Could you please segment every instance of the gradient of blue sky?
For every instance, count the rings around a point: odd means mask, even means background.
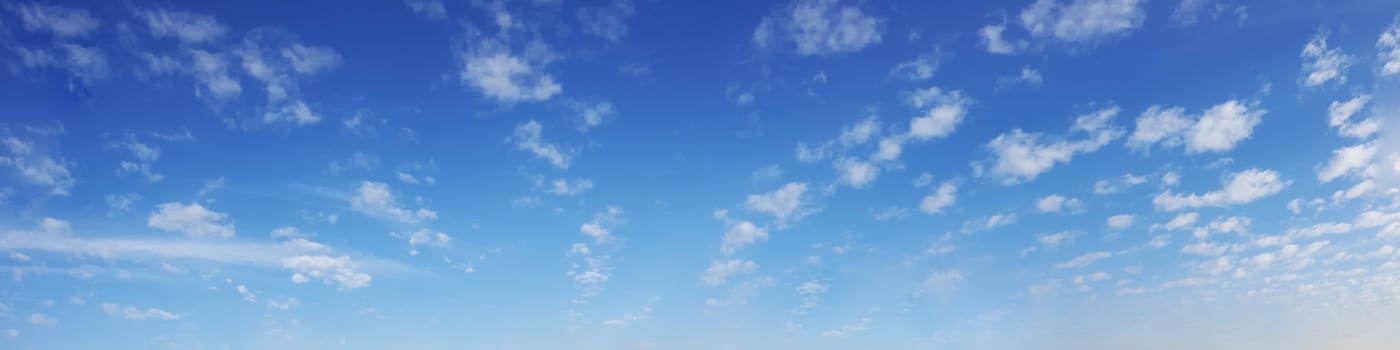
[[[181,349],[775,349],[1207,349],[1389,349],[1400,337],[1400,127],[1400,11],[1394,1],[1058,0],[984,1],[402,1],[346,2],[259,1],[228,3],[13,1],[0,6],[0,272],[0,349],[176,348]]]

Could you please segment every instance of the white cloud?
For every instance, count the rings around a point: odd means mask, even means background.
[[[931,272],[927,278],[925,278],[920,288],[920,293],[945,293],[950,292],[955,289],[959,283],[963,281],[966,277],[962,272],[956,269],[947,269],[949,270],[935,271]]]
[[[516,54],[504,43],[491,39],[485,39],[471,44],[469,50],[458,50],[457,55],[463,67],[458,77],[461,83],[480,91],[484,95],[501,103],[530,102],[547,100],[562,92],[562,85],[555,81],[554,77],[543,70],[555,59],[548,46],[542,42],[536,41],[529,43],[521,54]]]
[[[57,319],[42,313],[32,313],[28,319],[29,323],[42,326],[52,327],[57,326],[58,322]]]
[[[936,51],[932,53],[920,55],[912,60],[899,63],[891,70],[890,75],[892,76],[915,81],[921,81],[930,79],[937,71],[939,67],[941,59],[941,51]]]
[[[1385,76],[1393,76],[1400,73],[1400,19],[1396,19],[1381,35],[1377,41],[1376,46],[1379,52],[1380,71],[1380,75]]]
[[[1070,43],[1091,43],[1112,37],[1125,36],[1130,32],[1142,26],[1145,17],[1144,0],[1072,0],[1067,3],[1056,0],[1037,0],[1022,11],[1018,17],[1022,26],[1034,37],[1044,37]]]
[[[1036,202],[1036,206],[1039,211],[1043,213],[1058,212],[1065,210],[1072,211],[1076,210],[1082,206],[1082,202],[1076,198],[1067,198],[1056,194],[1052,194],[1041,198]]]
[[[414,13],[433,20],[446,20],[448,16],[446,9],[442,0],[404,0],[404,4]]]
[[[1068,261],[1056,264],[1055,269],[1076,269],[1084,267],[1095,262],[1112,256],[1113,254],[1107,251],[1098,251],[1084,254]]]
[[[859,51],[867,46],[881,42],[881,19],[867,15],[858,6],[838,6],[839,0],[797,0],[792,5],[779,8],[772,14],[764,18],[755,29],[752,36],[755,45],[761,49],[779,49],[794,46],[799,55],[826,55]]]
[[[1054,249],[1070,243],[1078,236],[1073,232],[1069,231],[1062,231],[1051,234],[1037,234],[1035,237],[1035,241],[1048,249]]]
[[[390,233],[393,237],[406,239],[410,245],[410,255],[418,255],[417,247],[425,245],[442,248],[447,248],[451,247],[452,238],[443,232],[435,232],[425,229],[421,229],[411,234],[403,235],[396,233]]]
[[[948,208],[955,204],[956,198],[957,185],[951,181],[947,181],[940,185],[934,192],[924,197],[920,202],[919,210],[927,214],[942,214]]]
[[[514,139],[519,149],[523,151],[527,151],[533,154],[537,157],[548,161],[554,166],[561,169],[567,169],[572,157],[572,152],[561,151],[559,147],[543,140],[541,135],[542,131],[542,126],[534,120],[530,120],[525,123],[518,125],[514,131]]]
[[[803,197],[808,188],[808,184],[804,182],[791,182],[769,193],[748,195],[745,201],[745,208],[751,211],[770,214],[774,216],[776,225],[781,229],[791,222],[799,220],[809,214],[813,213],[815,209],[810,208],[808,201]]]
[[[12,137],[4,137],[4,142],[10,152],[11,156],[0,156],[0,167],[13,167],[21,178],[28,183],[49,188],[49,195],[67,196],[76,182],[68,168],[71,164],[61,158],[56,159],[50,155],[41,153],[34,149],[33,141],[27,141]]]
[[[352,259],[347,256],[334,257],[322,255],[301,255],[286,258],[282,260],[282,267],[294,271],[291,280],[295,283],[304,283],[314,279],[320,279],[327,284],[336,284],[341,289],[355,289],[369,286],[372,279],[371,275],[358,271],[359,266]]]
[[[840,175],[840,182],[854,188],[860,188],[864,187],[876,179],[879,174],[879,169],[872,163],[852,158],[843,158],[834,162],[833,165]]]
[[[1138,176],[1129,173],[1115,179],[1108,179],[1096,181],[1093,187],[1094,193],[1100,195],[1117,193],[1127,188],[1146,183],[1148,179],[1144,176]]]
[[[881,128],[881,124],[878,118],[872,115],[842,129],[839,140],[843,146],[851,146],[864,144],[871,140],[872,137],[879,134]]]
[[[1079,116],[1071,130],[1087,133],[1088,138],[1073,140],[1051,136],[1040,133],[1027,133],[1018,128],[1000,135],[987,144],[986,148],[992,151],[994,160],[990,170],[990,175],[1000,178],[1003,184],[1014,184],[1032,181],[1041,174],[1048,171],[1057,163],[1068,163],[1077,154],[1095,152],[1108,143],[1122,135],[1122,130],[1109,124],[1112,118],[1118,114],[1119,107],[1108,107],[1092,113]]]
[[[317,123],[323,119],[299,96],[298,78],[316,74],[335,68],[340,64],[340,56],[331,48],[305,45],[286,34],[273,30],[261,29],[250,32],[246,37],[242,46],[234,52],[243,60],[241,65],[245,72],[265,85],[267,102],[263,112],[262,121],[271,124],[290,124],[298,126]]]
[[[1144,149],[1158,142],[1170,148],[1184,144],[1187,153],[1215,152],[1219,153],[1231,150],[1241,141],[1248,139],[1267,111],[1257,107],[1257,102],[1244,103],[1238,100],[1231,100],[1208,108],[1198,117],[1185,115],[1182,107],[1169,107],[1153,106],[1146,110],[1137,120],[1136,128],[1127,143],[1131,148]]]
[[[596,213],[590,222],[581,225],[580,232],[594,240],[595,244],[609,241],[612,238],[610,230],[621,222],[620,216],[623,212],[618,208],[610,206],[604,210]]]
[[[307,46],[301,43],[293,43],[280,50],[283,57],[288,61],[295,72],[308,75],[320,73],[334,68],[341,64],[341,58],[339,54],[328,47],[321,47]]]
[[[1278,173],[1272,170],[1250,169],[1228,175],[1224,181],[1222,189],[1201,194],[1176,194],[1169,190],[1155,196],[1152,201],[1157,208],[1170,211],[1209,206],[1220,207],[1248,203],[1278,193],[1292,183],[1281,178]]]
[[[1044,78],[1042,74],[1039,70],[1027,66],[1023,66],[1017,75],[1007,76],[999,78],[997,81],[998,88],[1006,88],[1018,84],[1025,84],[1032,87],[1039,87],[1043,82]]]
[[[378,182],[362,181],[356,193],[351,199],[351,208],[369,216],[396,221],[410,225],[415,225],[425,221],[437,219],[437,213],[428,209],[420,208],[416,210],[407,209],[399,206],[387,184]]]
[[[1362,169],[1370,165],[1379,148],[1378,144],[1372,143],[1360,144],[1341,148],[1334,150],[1332,158],[1329,160],[1325,167],[1318,169],[1318,180],[1324,183],[1332,181],[1340,177]]]
[[[100,306],[103,312],[112,315],[118,315],[129,320],[174,320],[182,318],[183,315],[176,314],[159,309],[152,308],[142,309],[132,306],[125,306],[109,303],[102,303]]]
[[[576,16],[584,33],[613,42],[618,42],[628,33],[627,18],[635,14],[635,9],[632,0],[613,0],[609,6],[591,7],[580,8],[577,12]]]
[[[7,8],[19,17],[24,28],[29,31],[47,31],[58,37],[77,37],[86,36],[96,30],[100,25],[100,21],[95,18],[86,10],[36,3],[10,3]]]
[[[566,179],[555,179],[550,182],[546,190],[550,194],[561,196],[576,196],[585,192],[593,187],[593,183],[591,180],[583,179],[575,179],[572,184]]]
[[[240,82],[235,78],[231,77],[228,72],[228,64],[223,53],[213,53],[201,50],[190,50],[186,52],[191,57],[191,74],[199,84],[195,91],[196,96],[203,97],[208,97],[218,101],[224,101],[239,96],[242,91]]]
[[[1186,27],[1193,25],[1199,22],[1200,15],[1207,7],[1212,0],[1180,0],[1168,19],[1173,26]]]
[[[1135,219],[1134,215],[1128,214],[1117,215],[1111,216],[1106,219],[1106,224],[1110,229],[1115,230],[1121,230],[1127,228],[1133,224]]]
[[[721,244],[721,252],[725,254],[733,254],[739,249],[747,245],[766,240],[768,236],[766,229],[759,227],[748,221],[738,221],[731,224],[729,228],[722,237]]]
[[[579,103],[574,105],[574,110],[578,113],[577,122],[577,127],[580,132],[586,132],[590,129],[599,125],[616,113],[612,105],[606,101],[593,104],[587,104]]]
[[[1363,109],[1372,99],[1372,95],[1359,95],[1344,102],[1340,101],[1333,101],[1329,106],[1329,125],[1337,129],[1340,135],[1362,139],[1366,139],[1380,130],[1380,121],[1375,118],[1366,118],[1359,121],[1353,122],[1352,117]]]
[[[235,232],[234,225],[225,213],[220,213],[207,209],[197,201],[186,204],[175,202],[159,204],[156,211],[147,218],[147,226],[167,231],[179,232],[194,238],[226,238],[234,236]]]
[[[211,16],[200,14],[162,9],[149,9],[136,12],[136,16],[144,21],[153,37],[174,37],[186,44],[197,44],[215,41],[223,36],[228,29]]]
[[[125,194],[113,194],[105,197],[105,202],[108,208],[108,215],[113,216],[125,213],[131,211],[133,207],[141,198],[140,194],[132,193],[127,193]]]
[[[1169,230],[1179,230],[1187,228],[1195,224],[1199,218],[1199,213],[1195,212],[1185,212],[1177,215],[1166,223],[1159,227]],[[1158,226],[1154,226],[1154,228]]]
[[[910,122],[908,136],[917,140],[925,140],[945,137],[953,132],[966,116],[968,106],[972,101],[960,91],[956,90],[946,92],[936,87],[916,90],[908,96],[908,103],[917,108],[930,107],[923,115],[913,118]]]
[[[725,283],[729,276],[742,273],[750,273],[757,269],[758,265],[752,261],[748,260],[732,259],[725,261],[715,261],[701,274],[701,283],[707,286],[717,286]]]
[[[1354,57],[1342,53],[1340,48],[1329,48],[1327,41],[1329,33],[1324,30],[1317,33],[1305,46],[1299,56],[1303,59],[1300,82],[1304,87],[1316,87],[1335,80],[1337,84],[1344,84],[1346,80],[1345,72],[1354,61]]]
[[[1026,49],[1029,43],[1024,40],[1007,41],[1003,36],[1007,28],[1005,25],[995,24],[997,25],[986,25],[979,30],[979,35],[982,45],[989,53],[998,54],[1014,54]]]

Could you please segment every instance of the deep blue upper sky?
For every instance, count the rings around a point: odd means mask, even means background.
[[[193,349],[416,348],[439,349],[975,349],[1056,348],[1388,349],[1399,341],[1400,252],[1400,52],[1400,4],[1392,1],[1060,0],[980,1],[440,1],[85,2],[43,1],[0,4],[0,273],[0,349],[188,348]]]

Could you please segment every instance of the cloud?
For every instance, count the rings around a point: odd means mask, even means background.
[[[429,19],[436,20],[445,20],[449,18],[442,0],[404,0],[404,4],[414,13]]]
[[[339,54],[329,47],[307,46],[289,35],[276,30],[260,29],[247,33],[242,46],[234,51],[242,60],[242,67],[246,73],[265,85],[267,103],[262,118],[262,122],[273,124],[290,124],[299,126],[317,123],[322,120],[321,116],[299,97],[299,79],[327,71],[337,67],[341,60]]]
[[[351,198],[351,208],[368,216],[395,221],[410,225],[416,225],[423,222],[437,219],[437,213],[431,210],[420,208],[416,210],[412,210],[400,207],[394,197],[387,184],[378,182],[363,181],[358,188],[355,196]]]
[[[234,236],[235,232],[234,225],[225,213],[220,213],[207,209],[197,201],[186,204],[175,202],[169,202],[157,206],[157,210],[148,217],[147,226],[162,230],[182,233],[193,238],[228,238]]]
[[[28,319],[29,323],[41,326],[51,327],[55,327],[58,323],[57,319],[42,313],[32,313]]]
[[[715,286],[724,284],[729,276],[741,273],[750,273],[757,269],[758,265],[752,261],[748,260],[731,259],[726,261],[715,261],[701,274],[701,281],[703,285],[710,286]]]
[[[405,234],[391,233],[392,237],[404,239],[410,244],[410,255],[418,255],[417,247],[425,245],[434,247],[445,248],[450,248],[452,245],[452,238],[448,235],[442,232],[434,232],[427,229],[420,229],[411,234]]]
[[[1137,120],[1136,128],[1127,143],[1130,148],[1144,149],[1158,143],[1168,147],[1173,147],[1184,144],[1188,154],[1208,152],[1222,153],[1233,149],[1239,142],[1248,139],[1267,111],[1257,107],[1257,102],[1244,103],[1238,100],[1231,100],[1208,108],[1198,117],[1184,115],[1184,109],[1180,107],[1169,107],[1151,106]]]
[[[1249,169],[1228,175],[1225,179],[1222,189],[1201,194],[1177,194],[1169,190],[1162,192],[1153,198],[1153,204],[1159,209],[1171,211],[1208,206],[1221,207],[1248,203],[1278,193],[1292,183],[1282,179],[1278,173],[1272,170]]]
[[[896,77],[914,81],[921,81],[931,79],[938,69],[941,61],[941,51],[936,51],[932,53],[920,55],[912,60],[899,63],[891,70],[890,75]]]
[[[228,29],[211,16],[200,14],[162,9],[138,10],[135,15],[143,21],[149,29],[151,36],[159,38],[166,37],[173,37],[185,44],[196,44],[216,41],[225,34]]]
[[[530,102],[547,100],[562,92],[562,85],[555,81],[554,77],[543,71],[555,59],[548,46],[540,41],[530,42],[521,53],[517,54],[501,41],[494,39],[484,39],[468,44],[470,49],[458,49],[456,53],[463,67],[459,75],[460,82],[501,103]]]
[[[584,7],[577,10],[576,17],[582,29],[585,34],[601,38],[614,43],[618,42],[628,33],[627,18],[635,14],[635,9],[632,0],[613,0],[609,6],[591,7]]]
[[[987,25],[981,28],[978,33],[981,40],[981,44],[989,53],[1006,55],[1018,53],[1026,49],[1029,43],[1024,40],[1019,40],[1009,41],[1003,37],[1007,27],[1001,24],[995,24],[993,25]]]
[[[957,185],[952,181],[946,181],[937,188],[934,193],[927,195],[920,201],[919,210],[927,214],[940,214],[945,213],[945,210],[955,204],[956,198]]]
[[[1071,211],[1075,211],[1082,207],[1082,202],[1076,198],[1069,198],[1055,194],[1053,194],[1041,198],[1036,203],[1036,207],[1040,212],[1044,213],[1059,212],[1063,210]]]
[[[1106,219],[1106,224],[1109,229],[1114,230],[1121,230],[1131,226],[1134,222],[1134,215],[1129,214],[1113,215]]]
[[[881,129],[881,124],[878,118],[873,115],[862,119],[854,124],[844,127],[838,139],[843,146],[852,146],[864,144],[880,133]]]
[[[1318,169],[1318,180],[1324,183],[1330,182],[1340,177],[1368,167],[1375,156],[1379,148],[1378,144],[1374,142],[1344,147],[1334,150],[1332,157],[1325,166]]]
[[[611,103],[605,102],[598,102],[600,103],[590,104],[578,103],[574,104],[574,109],[578,115],[576,123],[579,132],[585,133],[592,128],[600,125],[616,113]]]
[[[225,101],[241,95],[242,90],[241,84],[237,79],[230,76],[228,72],[228,65],[225,54],[219,53],[213,53],[201,50],[190,50],[186,52],[191,58],[190,73],[198,83],[195,92],[196,96],[210,98],[216,101]]]
[[[843,158],[836,161],[833,165],[840,175],[840,182],[854,188],[863,188],[878,177],[879,173],[879,169],[872,163],[852,158]]]
[[[0,156],[0,167],[12,167],[26,183],[48,188],[48,193],[52,195],[67,196],[76,182],[69,170],[71,163],[61,158],[56,158],[35,149],[31,140],[23,140],[10,136],[2,139],[9,152],[9,156]]]
[[[926,89],[916,90],[909,95],[907,102],[917,108],[930,107],[923,115],[913,118],[910,122],[908,136],[916,140],[925,140],[945,137],[953,132],[966,116],[968,105],[972,102],[961,91],[955,90],[946,92],[936,87],[931,87]]]
[[[858,6],[838,6],[840,0],[798,0],[790,5],[776,9],[772,14],[762,19],[754,31],[752,37],[755,45],[761,49],[786,49],[792,46],[800,56],[827,55],[854,52],[881,41],[881,28],[883,20],[866,14]]]
[[[1146,176],[1139,176],[1131,174],[1125,174],[1120,177],[1113,179],[1106,179],[1096,181],[1093,187],[1093,193],[1103,195],[1117,193],[1127,188],[1143,184],[1147,182]]]
[[[586,179],[575,179],[571,185],[567,179],[555,179],[550,182],[546,190],[550,194],[561,196],[575,196],[579,195],[593,187],[593,182]]]
[[[618,207],[608,206],[606,209],[595,214],[591,221],[580,226],[580,232],[594,240],[595,243],[601,243],[606,242],[612,239],[611,231],[613,227],[621,223],[620,215],[623,213]]]
[[[150,308],[144,310],[133,306],[124,306],[111,303],[102,303],[100,307],[104,313],[111,315],[117,315],[129,320],[175,320],[184,317],[182,315],[171,313],[160,309]]]
[[[1085,254],[1064,262],[1054,265],[1055,269],[1080,269],[1097,261],[1111,257],[1113,253],[1106,251],[1098,251]]]
[[[1177,215],[1167,222],[1159,227],[1169,230],[1179,230],[1187,228],[1196,223],[1199,218],[1199,213],[1195,212],[1185,212]],[[1158,227],[1156,224],[1154,228]]]
[[[108,208],[108,216],[114,216],[125,213],[130,212],[135,204],[143,197],[136,193],[127,193],[125,194],[113,194],[105,196],[105,202]]]
[[[1326,30],[1320,30],[1305,46],[1299,56],[1303,61],[1300,76],[1300,83],[1305,87],[1314,87],[1322,85],[1330,81],[1336,81],[1338,85],[1346,83],[1345,72],[1355,60],[1352,56],[1343,54],[1339,48],[1329,48],[1327,41],[1329,34]]]
[[[745,208],[751,211],[770,214],[774,216],[776,224],[779,228],[785,228],[788,223],[799,220],[815,211],[803,197],[808,188],[808,184],[804,182],[791,182],[769,193],[748,195],[744,204]]]
[[[370,275],[358,271],[358,265],[347,256],[334,257],[322,255],[300,255],[282,259],[282,267],[295,272],[290,279],[295,283],[304,283],[312,279],[320,279],[327,284],[336,284],[341,289],[355,289],[369,286],[372,279]]]
[[[1400,74],[1400,18],[1397,18],[1382,34],[1378,39],[1376,45],[1379,52],[1380,76],[1392,76]]]
[[[44,31],[49,32],[58,37],[80,37],[89,35],[100,26],[100,21],[93,17],[87,10],[35,3],[10,3],[7,8],[19,17],[24,28],[29,31]]]
[[[1073,242],[1077,235],[1073,232],[1069,231],[1063,231],[1050,234],[1037,234],[1035,237],[1035,241],[1047,249],[1055,249]]]
[[[721,252],[727,255],[732,255],[739,249],[747,245],[768,239],[768,233],[766,229],[759,227],[748,221],[737,221],[730,224],[728,229],[723,236],[721,242]]]
[[[1353,121],[1352,117],[1362,110],[1372,99],[1372,95],[1360,95],[1345,101],[1333,101],[1328,107],[1329,125],[1337,129],[1340,135],[1361,139],[1366,139],[1380,130],[1380,121],[1375,118],[1366,118],[1359,121]]]
[[[1051,136],[1041,133],[1027,133],[1018,128],[998,136],[987,144],[986,148],[994,154],[989,175],[999,178],[1001,183],[1008,185],[1032,181],[1041,174],[1048,171],[1057,163],[1068,163],[1078,154],[1095,152],[1108,143],[1122,135],[1123,130],[1108,124],[1119,112],[1119,107],[1109,107],[1091,113],[1079,116],[1070,131],[1086,133],[1086,138],[1073,140],[1057,136]]]
[[[561,151],[555,144],[548,143],[542,139],[542,126],[534,120],[530,120],[517,126],[514,131],[514,140],[520,150],[532,153],[538,158],[544,159],[557,168],[562,169],[567,169],[572,157],[572,152]]]

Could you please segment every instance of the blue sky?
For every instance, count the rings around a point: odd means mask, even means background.
[[[805,0],[783,1],[469,1],[407,0],[342,4],[285,1],[218,3],[15,1],[0,8],[0,325],[0,349],[176,348],[181,349],[775,349],[1181,349],[1385,349],[1400,341],[1400,127],[1400,19],[1400,4],[1391,1],[1035,0],[970,2]]]

